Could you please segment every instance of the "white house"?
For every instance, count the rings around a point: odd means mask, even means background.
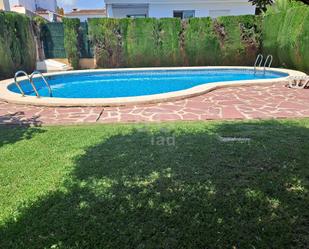
[[[9,11],[10,9],[10,7],[9,0],[0,0],[0,12],[1,10],[5,11]]]
[[[246,0],[105,0],[106,8],[108,17],[118,18],[131,17],[135,18],[144,17],[152,17],[156,18],[171,17],[187,18],[192,17],[205,17],[209,16],[213,18],[226,15],[236,15],[255,14],[255,7]]]
[[[55,21],[56,19],[57,7],[57,0],[10,0],[10,7],[12,11],[29,15],[39,15],[43,17],[49,21]]]
[[[84,22],[91,18],[102,18],[107,16],[106,14],[106,10],[104,9],[80,9],[82,10],[77,9],[73,9],[72,12],[68,13],[65,14],[65,17],[70,18],[76,18],[80,19],[81,22]]]

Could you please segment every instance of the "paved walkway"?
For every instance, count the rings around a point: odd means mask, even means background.
[[[63,124],[100,123],[135,122],[151,122],[184,120],[188,121],[201,120],[257,119],[282,118],[292,118],[309,117],[309,89],[298,90],[286,88],[283,84],[277,84],[277,85],[241,87],[233,87],[221,89],[196,97],[178,101],[147,105],[143,105],[126,107],[72,107],[68,108],[62,107],[41,107],[17,105],[0,101],[0,124],[24,124],[28,125]]]

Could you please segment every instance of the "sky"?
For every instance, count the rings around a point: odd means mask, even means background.
[[[66,10],[64,11],[69,11],[73,9],[73,8],[86,9],[90,9],[103,8],[105,7],[104,0],[57,0],[58,4],[58,6],[62,7]]]

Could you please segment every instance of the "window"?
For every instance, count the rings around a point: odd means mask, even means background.
[[[212,18],[216,18],[220,16],[226,16],[230,15],[230,10],[210,10],[209,12],[209,16]]]
[[[173,17],[178,18],[184,19],[191,18],[195,17],[195,10],[185,10],[183,11],[174,11],[173,13]]]
[[[127,18],[146,18],[146,15],[140,14],[135,14],[131,15],[127,15]]]

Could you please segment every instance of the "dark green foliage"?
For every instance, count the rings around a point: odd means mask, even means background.
[[[272,0],[249,0],[249,2],[250,2],[254,5],[261,11],[265,11],[267,8],[267,6],[272,4],[275,2]]]
[[[259,34],[261,29],[260,24],[258,17],[250,15],[245,15],[243,16],[225,16],[217,18],[217,25],[216,29],[218,33],[221,40],[221,53],[222,65],[252,65],[260,46],[259,41]]]
[[[274,55],[276,60],[276,65],[300,70],[309,72],[309,65],[308,61],[309,51],[309,29],[308,25],[309,19],[309,8],[305,6],[300,7],[292,7],[280,12],[267,14],[264,19],[263,26],[263,45],[265,53]]]
[[[220,60],[220,43],[218,38],[214,30],[214,26],[213,22],[211,18],[192,18],[185,22],[184,33],[184,48],[187,60],[186,65],[198,66],[199,65],[217,65]]]
[[[90,42],[88,36],[88,23],[86,22],[84,22],[80,24],[79,34],[79,38],[80,54],[81,58],[93,58],[93,53]]]
[[[19,14],[8,12],[0,12],[0,75],[0,79],[8,78],[13,76],[15,72],[19,70],[23,70],[29,72],[33,71],[35,69],[36,55],[36,50],[35,43],[30,21],[28,17]]]
[[[64,31],[64,46],[67,56],[68,59],[70,63],[74,69],[78,69],[79,67],[80,50],[79,43],[79,36],[80,20],[78,19],[65,18],[63,19]]]

